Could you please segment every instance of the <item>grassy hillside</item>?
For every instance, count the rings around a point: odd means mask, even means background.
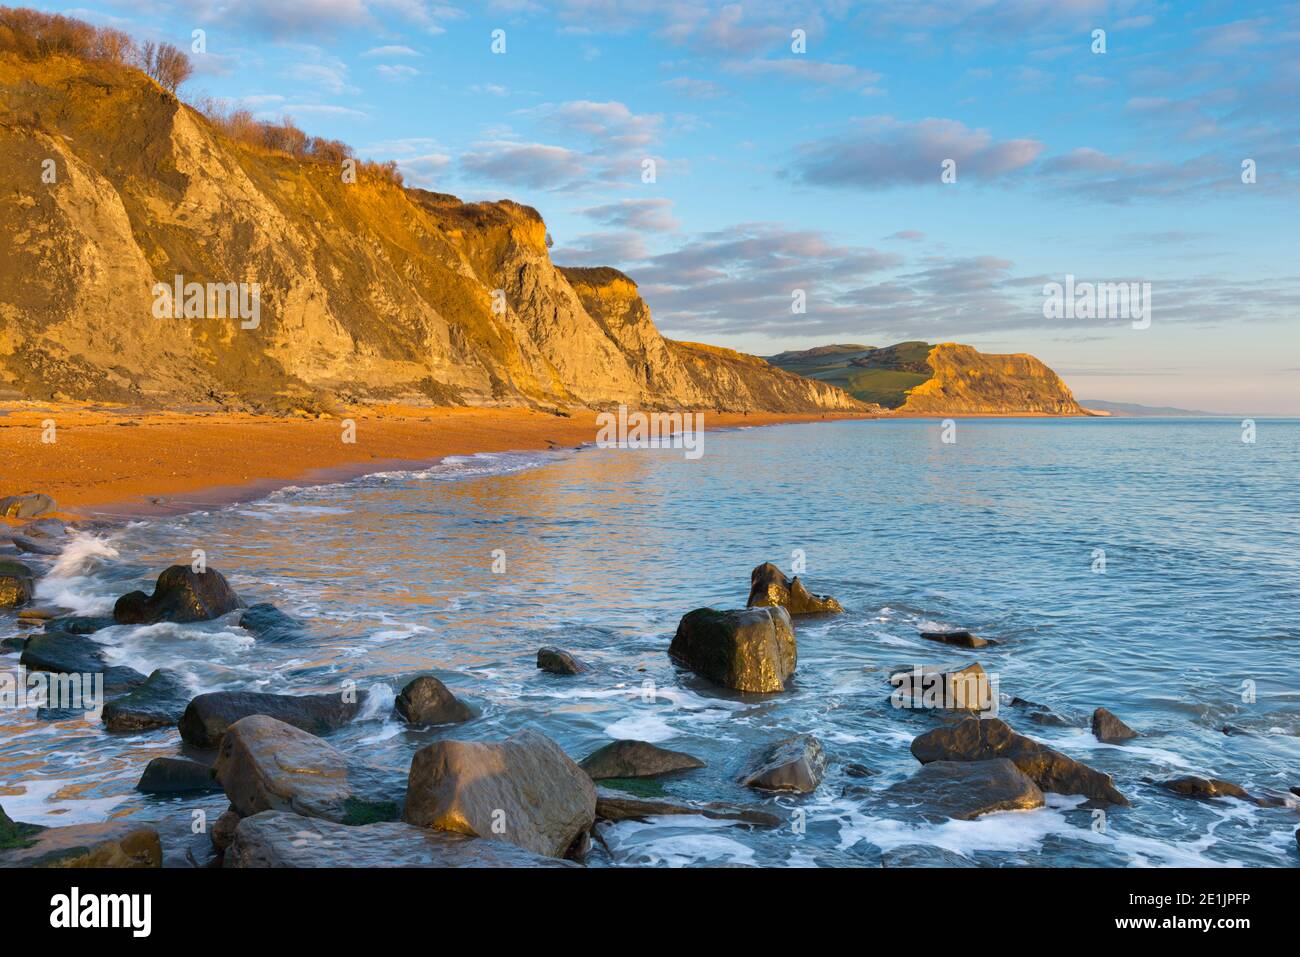
[[[932,346],[924,342],[910,341],[883,348],[853,344],[832,345],[801,351],[786,352],[768,359],[769,363],[783,369],[842,388],[861,401],[878,404],[886,408],[899,408],[906,400],[908,391],[930,379],[934,373],[925,361]]]

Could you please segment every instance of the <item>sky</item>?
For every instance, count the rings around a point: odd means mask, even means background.
[[[613,265],[634,278],[664,334],[764,354],[840,342],[882,345],[907,339],[966,342],[986,352],[1032,352],[1060,373],[1078,397],[1240,414],[1300,414],[1300,4],[1121,0],[870,0],[866,2],[578,0],[170,0],[36,5],[191,50],[198,29],[205,43],[181,97],[211,96],[270,119],[288,115],[311,134],[346,140],[365,158],[398,160],[408,184],[476,201],[508,198],[536,207],[547,221],[559,265]],[[1045,307],[1045,286],[1074,283],[1149,283],[1150,315],[1062,316]]]

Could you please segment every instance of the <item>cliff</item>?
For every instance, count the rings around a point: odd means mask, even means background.
[[[472,405],[610,406],[799,412],[860,409],[861,404],[837,388],[783,372],[756,358],[663,339],[631,280],[614,270],[563,270],[548,258],[545,225],[536,210],[512,202],[470,203],[363,174],[346,183],[338,163],[304,162],[284,152],[237,141],[134,68],[57,54],[35,60],[0,53],[0,267],[0,390],[25,396],[163,405],[195,404],[266,410],[380,400]],[[178,275],[185,283],[258,285],[259,317],[254,327],[235,318],[158,318],[156,284],[172,285]]]

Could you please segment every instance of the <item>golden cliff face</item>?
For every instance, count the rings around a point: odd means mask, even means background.
[[[952,343],[944,343],[932,347],[927,360],[934,373],[932,378],[910,390],[899,412],[926,414],[1013,414],[1085,415],[1069,389],[1056,373],[1035,357],[1025,354],[998,355],[981,353],[969,346]]]
[[[402,400],[457,404],[637,406],[785,411],[861,408],[847,393],[769,368],[663,340],[630,279],[606,280],[591,270],[561,270],[549,261],[545,225],[535,210],[508,201],[475,204],[362,176],[346,184],[340,169],[237,143],[136,71],[58,56],[32,62],[0,54],[0,221],[0,391],[36,397],[166,404],[199,403],[274,410],[314,401]],[[255,328],[230,318],[157,318],[155,283],[172,284],[178,275],[186,282],[258,284],[260,315]]]

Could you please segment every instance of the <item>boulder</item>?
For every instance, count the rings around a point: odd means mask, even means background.
[[[1137,737],[1140,735],[1128,726],[1107,709],[1099,707],[1093,713],[1091,724],[1092,732],[1097,739],[1104,743],[1116,743]]]
[[[47,541],[29,537],[19,534],[11,534],[10,539],[17,551],[49,557],[58,556],[62,552],[61,548]]]
[[[34,519],[56,510],[56,503],[50,496],[38,493],[26,493],[21,495],[7,496],[0,499],[0,517],[15,519]]]
[[[1043,791],[1082,795],[1090,799],[1125,806],[1130,803],[1114,786],[1111,776],[1095,770],[1055,750],[1016,732],[1000,719],[967,717],[955,724],[934,729],[914,739],[910,751],[923,765],[938,761],[983,761],[1001,757],[1009,759]]]
[[[137,732],[176,725],[191,697],[189,686],[183,677],[175,672],[158,668],[142,684],[104,706],[102,718],[107,730],[115,732]]]
[[[395,709],[407,723],[429,725],[459,723],[472,719],[476,714],[473,708],[456,698],[437,677],[422,675],[407,684],[396,698]]]
[[[304,625],[297,619],[285,613],[269,602],[261,602],[249,606],[240,617],[238,623],[240,627],[254,634],[258,641],[272,643],[296,640],[306,635]]]
[[[498,743],[445,740],[427,746],[415,754],[410,771],[404,820],[412,824],[509,842],[534,853],[555,857],[564,856],[594,822],[596,797],[593,782],[552,740],[534,730],[523,730]]]
[[[113,626],[115,622],[111,617],[93,616],[77,616],[73,615],[54,618],[47,622],[46,631],[61,631],[69,634],[80,635],[91,634],[97,631]]]
[[[689,754],[660,748],[647,742],[632,740],[619,740],[604,746],[582,760],[579,764],[593,780],[616,778],[634,778],[653,777],[685,770],[703,768],[707,766],[705,762]]]
[[[237,811],[232,807],[220,815],[214,823],[210,831],[210,835],[214,849],[219,852],[224,852],[232,844],[241,819]],[[287,812],[266,811],[261,814],[282,814]],[[317,820],[304,818],[301,820]]]
[[[18,534],[35,539],[50,539],[61,538],[67,535],[68,529],[63,521],[55,518],[42,518],[28,523],[18,529]]]
[[[802,734],[783,739],[766,748],[742,776],[742,782],[745,786],[757,789],[805,794],[813,792],[819,784],[824,773],[826,758],[820,741],[812,735]]]
[[[400,867],[404,868],[565,867],[570,863],[538,855],[504,842],[486,840],[395,822],[349,827],[278,811],[266,811],[240,821],[226,850],[222,866],[236,868]]]
[[[789,614],[782,606],[722,611],[706,608],[694,610],[682,618],[669,649],[669,655],[677,663],[716,683],[738,691],[762,693],[782,691],[797,667],[797,646]]]
[[[967,648],[980,648],[995,644],[995,641],[982,638],[964,629],[953,629],[949,630],[918,630],[918,635],[924,639]]]
[[[343,754],[322,739],[274,718],[256,714],[234,722],[224,734],[213,771],[235,810],[242,818],[268,810],[280,810],[350,825],[397,819],[400,813],[402,782],[400,773],[370,766]]]
[[[917,810],[925,820],[940,821],[947,819],[972,820],[980,815],[996,811],[1031,809],[1044,806],[1044,797],[1039,787],[1011,761],[1005,758],[973,761],[936,761],[926,764],[913,776],[882,791],[881,799],[893,804],[918,805]]]
[[[85,636],[56,631],[50,632],[48,628],[45,632],[32,635],[22,650],[20,663],[30,670],[69,674],[104,674],[104,694],[124,693],[146,682],[146,677],[130,668],[109,665],[105,657],[105,646]]]
[[[42,826],[12,822],[0,807],[0,868],[56,867],[97,868],[119,868],[160,867],[162,859],[161,841],[155,829],[124,821],[47,828]]]
[[[844,766],[844,770],[846,775],[851,777],[860,778],[872,776],[877,773],[874,769],[859,763],[851,763]]]
[[[1074,726],[1074,723],[1059,714],[1049,706],[1040,704],[1018,697],[1011,697],[1010,704],[1013,708],[1021,709],[1025,718],[1039,725],[1066,727]]]
[[[575,675],[590,670],[588,666],[566,651],[550,647],[542,647],[537,654],[537,667],[549,673],[561,675]]]
[[[914,666],[910,671],[900,671],[890,675],[889,682],[896,689],[891,695],[891,701],[895,708],[912,709],[994,712],[997,704],[997,689],[980,664],[977,662],[955,671],[944,671],[940,666]]]
[[[844,610],[841,604],[830,596],[815,595],[809,592],[797,576],[790,582],[778,566],[771,563],[763,563],[751,571],[751,588],[746,607],[784,607],[790,615],[795,616],[840,613]]]
[[[1234,798],[1257,803],[1257,799],[1244,789],[1237,785],[1221,779],[1205,778],[1190,775],[1161,782],[1159,786],[1174,793],[1187,797],[1203,800],[1223,798]]]
[[[23,605],[32,599],[34,592],[34,581],[35,575],[32,569],[22,562],[0,558],[0,608],[15,608]]]
[[[366,692],[357,692],[355,702],[345,701],[342,694],[287,695],[247,692],[215,692],[200,695],[191,700],[178,721],[182,740],[197,747],[207,749],[216,748],[226,730],[241,719],[253,715],[265,715],[315,735],[322,735],[335,730],[352,720],[365,704]]]
[[[709,819],[734,821],[759,827],[780,827],[786,820],[778,815],[760,808],[714,802],[703,803],[658,799],[635,798],[612,790],[597,787],[596,815],[598,819],[613,822],[628,820],[644,820],[651,817],[665,815],[700,815]]]
[[[141,591],[131,592],[119,598],[115,604],[113,616],[118,624],[153,624],[163,621],[186,623],[213,619],[245,606],[220,572],[210,568],[201,573],[195,572],[190,566],[176,565],[168,568],[158,577],[153,595],[147,595]]]
[[[136,788],[140,792],[152,794],[170,794],[190,792],[214,792],[223,790],[221,785],[216,781],[211,767],[189,759],[169,757],[158,757],[150,760]]]

